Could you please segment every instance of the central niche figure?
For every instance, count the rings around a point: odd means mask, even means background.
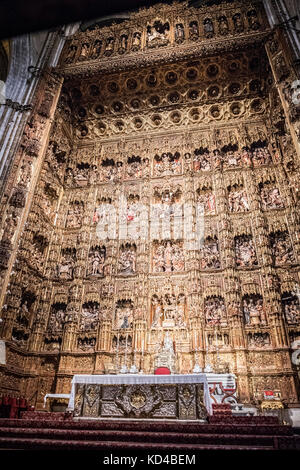
[[[185,294],[179,294],[177,297],[173,294],[167,294],[159,299],[157,295],[153,296],[151,301],[152,307],[152,312],[151,319],[152,317],[151,327],[155,328],[163,326],[167,327],[176,327],[174,326],[182,327],[186,327],[186,317],[185,298]]]
[[[202,205],[204,212],[205,215],[213,215],[217,212],[216,211],[215,197],[213,193],[211,185],[207,185],[197,189],[197,202],[199,209]]]
[[[154,241],[153,267],[153,272],[165,272],[184,271],[184,258],[182,242],[175,242],[169,240],[159,243]]]
[[[225,326],[227,325],[226,312],[225,303],[223,298],[219,296],[210,296],[205,299],[204,306],[204,313],[207,324],[214,325],[218,325]]]
[[[103,277],[104,275],[104,264],[106,256],[106,248],[103,246],[101,247],[97,245],[90,248],[89,254],[89,258],[87,274],[89,276],[99,276]]]
[[[266,325],[266,319],[265,310],[263,306],[263,300],[261,296],[257,294],[252,294],[250,295],[245,295],[243,298],[243,311],[245,324],[253,326],[263,324],[261,325]]]
[[[119,268],[118,270],[120,275],[128,275],[135,274],[136,270],[136,245],[127,243],[128,244],[123,245],[122,244],[120,248],[119,259]]]
[[[116,305],[115,316],[115,328],[118,329],[123,329],[132,328],[133,316],[133,309],[134,309],[132,300],[130,299],[123,299],[118,301]]]
[[[87,302],[83,304],[82,309],[80,324],[80,330],[86,331],[93,330],[97,327],[98,323],[99,315],[99,303],[97,302]]]
[[[236,262],[237,266],[244,267],[256,265],[258,264],[257,259],[256,252],[253,241],[252,236],[248,235],[244,235],[235,237],[235,244]]]
[[[220,256],[218,242],[218,238],[216,237],[217,236],[213,237],[208,236],[205,240],[204,245],[201,251],[201,255],[200,264],[201,269],[219,269],[221,265],[220,262]]]
[[[228,198],[229,208],[230,212],[238,212],[249,211],[250,207],[249,206],[248,200],[246,192],[243,187],[243,185],[239,185],[235,184],[233,186],[229,186],[228,189]]]

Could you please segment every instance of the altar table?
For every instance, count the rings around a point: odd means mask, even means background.
[[[212,414],[212,408],[207,378],[205,374],[146,375],[130,374],[119,374],[117,375],[75,375],[72,380],[72,386],[68,410],[74,410],[74,417],[112,418],[169,419],[206,419],[207,414]]]

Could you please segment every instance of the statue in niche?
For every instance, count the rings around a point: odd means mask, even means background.
[[[91,247],[89,253],[89,263],[87,276],[99,276],[103,277],[104,275],[104,265],[106,257],[106,249],[104,246],[100,247],[101,246],[94,246],[96,247]]]
[[[300,322],[300,305],[298,297],[292,293],[288,292],[290,293],[285,293],[282,297],[282,303],[285,316],[286,320],[288,324],[299,324]]]
[[[218,22],[219,34],[223,35],[227,35],[229,32],[229,28],[227,18],[224,16],[222,16],[218,18]]]
[[[61,261],[58,265],[57,269],[58,277],[64,279],[72,279],[73,277],[73,272],[74,266],[76,259],[76,249],[66,248],[62,250]]]
[[[265,182],[267,183],[261,183],[259,184],[260,192],[262,207],[263,210],[280,209],[284,208],[284,204],[282,199],[278,188],[274,187],[274,185],[269,182]]]
[[[80,322],[80,330],[86,331],[90,330],[94,330],[97,327],[99,319],[99,303],[97,302],[88,302],[84,304],[83,303]]]
[[[184,294],[180,294],[178,297],[177,304],[177,312],[176,325],[180,327],[186,327],[185,314],[185,298]]]
[[[119,48],[118,52],[121,54],[124,54],[126,52],[128,43],[128,36],[126,34],[122,34],[120,38]]]
[[[245,146],[242,148],[241,157],[241,163],[246,167],[250,167],[252,164],[252,154],[249,147]]]
[[[212,167],[212,166],[210,158],[210,154],[208,148],[206,148],[200,147],[199,149],[195,149],[194,152],[194,171],[198,172],[199,171],[211,171]]]
[[[270,337],[268,333],[251,333],[249,334],[248,335],[248,341],[249,347],[260,348],[266,348],[270,346]]]
[[[130,178],[140,178],[142,175],[142,161],[140,156],[138,156],[132,155],[132,157],[128,157],[127,162],[127,176]]]
[[[155,247],[153,259],[154,272],[167,272],[180,271],[184,270],[184,258],[183,253],[182,246],[176,243],[174,243],[169,240],[164,242],[163,242]]]
[[[203,207],[204,213],[206,215],[214,215],[216,212],[215,196],[214,195],[211,188],[203,188],[197,190],[197,204],[202,207]]]
[[[32,173],[32,162],[28,160],[23,160],[21,168],[21,171],[18,180],[18,184],[24,186],[24,187],[28,187],[29,184],[31,179]]]
[[[233,19],[234,27],[234,31],[238,33],[243,32],[244,30],[244,26],[242,17],[240,13],[236,13],[232,18]]]
[[[294,261],[293,248],[291,242],[289,238],[288,232],[278,231],[270,234],[270,245],[272,252],[274,264],[277,265],[288,263],[293,263]]]
[[[152,328],[156,327],[160,327],[161,325],[162,320],[163,316],[163,311],[161,303],[157,297],[158,296],[154,295],[152,301],[153,313],[153,317],[151,326]]]
[[[84,202],[80,201],[75,201],[71,202],[70,207],[67,214],[66,221],[66,227],[69,228],[79,228],[81,225],[81,221],[84,211]]]
[[[229,189],[229,194],[228,198],[229,208],[230,212],[238,212],[249,211],[250,207],[249,206],[248,200],[246,192],[240,184],[240,186],[236,185],[235,185]]]
[[[74,62],[76,55],[77,50],[77,46],[73,45],[72,44],[69,48],[67,55],[65,59],[65,63],[70,63]]]
[[[208,39],[213,37],[214,35],[214,28],[212,20],[210,18],[206,18],[203,23],[204,27],[204,33],[206,38]]]
[[[177,23],[175,29],[175,42],[179,44],[183,42],[185,38],[184,27],[182,23]]]
[[[235,237],[235,245],[236,263],[238,267],[247,267],[259,264],[258,263],[257,260],[256,252],[253,241],[252,236],[248,235],[244,235]]]
[[[108,57],[113,54],[114,48],[114,39],[113,37],[109,37],[106,42],[105,51],[104,50],[104,55]]]
[[[191,21],[189,25],[189,39],[193,41],[197,40],[199,36],[199,30],[197,21]]]
[[[221,149],[223,153],[223,162],[224,168],[236,167],[241,165],[241,155],[239,152],[238,146],[239,145],[230,143],[230,144],[225,146]]]
[[[132,301],[127,299],[123,299],[118,301],[116,306],[115,317],[115,328],[118,329],[123,329],[132,328],[133,316],[133,310],[134,310]]]
[[[167,22],[163,24],[160,20],[156,20],[153,25],[153,26],[148,25],[147,28],[147,41],[148,47],[153,47],[166,45],[169,42],[168,33],[170,29],[169,23]]]
[[[85,337],[83,338],[78,338],[78,342],[77,343],[78,349],[85,351],[92,351],[95,349],[96,343],[96,338],[94,337]]]
[[[260,24],[258,20],[258,16],[256,10],[252,9],[247,13],[249,25],[251,30],[257,30],[260,28]]]
[[[24,291],[22,294],[20,309],[17,315],[17,320],[19,324],[25,327],[25,328],[29,326],[31,314],[31,310],[32,306],[36,299],[36,295],[33,292],[29,291]]]
[[[204,245],[201,251],[201,255],[200,268],[203,269],[219,269],[221,265],[220,262],[220,257],[217,237],[207,237],[205,240]]]
[[[104,180],[113,181],[117,179],[117,167],[114,160],[112,159],[105,159],[107,160],[103,160],[101,164],[102,168],[102,176]]]
[[[204,306],[204,313],[207,324],[212,325],[227,325],[226,312],[225,303],[223,298],[218,296],[212,296],[205,299]]]
[[[244,296],[243,301],[243,311],[245,323],[247,325],[255,326],[260,325],[266,325],[266,318],[265,311],[263,305],[263,300],[261,296],[252,294],[254,295],[250,295]]]
[[[89,44],[84,42],[81,48],[80,54],[78,58],[79,61],[82,61],[87,60],[89,53]]]
[[[252,158],[253,166],[256,167],[264,165],[269,165],[272,163],[272,159],[266,141],[263,141],[259,140],[259,141],[252,143],[250,147],[252,152]]]
[[[222,166],[223,160],[222,155],[219,149],[214,149],[210,154],[210,158],[214,169],[217,170],[222,168]]]
[[[136,270],[136,245],[126,244],[127,245],[122,245],[120,248],[119,265],[119,274],[126,275],[128,275],[135,274]]]
[[[160,156],[155,154],[154,161],[154,176],[163,176],[175,174],[181,174],[181,166],[180,153],[176,151],[173,155],[171,152],[165,153],[165,152]]]
[[[90,165],[87,163],[82,162],[78,164],[77,164],[76,168],[73,171],[73,179],[77,186],[82,187],[86,186],[88,184],[90,169]]]
[[[56,303],[52,305],[52,311],[50,315],[48,326],[48,330],[51,332],[62,331],[65,320],[66,308],[66,304],[62,303]]]
[[[141,47],[141,34],[140,32],[136,32],[133,34],[132,45],[132,50],[134,51],[138,51]]]
[[[91,57],[91,59],[95,60],[96,59],[100,56],[102,47],[102,41],[98,39],[97,39],[94,44],[92,48]]]

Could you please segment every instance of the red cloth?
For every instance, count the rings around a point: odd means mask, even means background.
[[[171,374],[170,370],[166,367],[160,367],[155,370],[154,375],[169,375]]]

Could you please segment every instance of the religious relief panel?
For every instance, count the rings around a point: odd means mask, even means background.
[[[205,299],[204,304],[204,314],[206,321],[207,325],[212,326],[218,325],[223,326],[227,326],[227,317],[225,303],[223,297],[219,296],[210,296]]]
[[[127,243],[120,246],[119,255],[118,273],[123,276],[132,275],[136,273],[136,253],[137,249],[135,244],[134,244]]]
[[[232,212],[240,212],[249,211],[250,208],[249,205],[247,194],[242,184],[235,184],[233,185],[228,187],[228,197],[229,211]]]
[[[51,306],[51,310],[48,325],[48,330],[49,332],[54,333],[61,332],[63,329],[64,321],[65,323],[67,305],[64,303],[60,302],[56,302]]]
[[[113,351],[119,353],[126,352],[127,350],[132,348],[132,336],[130,335],[125,335],[122,334],[118,335],[114,335],[112,341],[112,347]]]
[[[211,185],[202,185],[204,186],[198,188],[197,193],[196,200],[198,207],[203,209],[204,213],[204,215],[215,215],[216,211],[215,195],[214,194]]]
[[[95,184],[99,180],[99,176],[96,164],[95,166],[87,162],[80,162],[74,169],[70,168],[66,168],[65,180],[65,184],[69,186],[85,187],[89,184]]]
[[[85,335],[80,335],[77,341],[77,346],[79,350],[86,352],[91,352],[95,350],[96,342],[96,338],[95,336]]]
[[[198,23],[196,20],[189,22],[189,38],[190,40],[195,41],[199,38],[199,28]]]
[[[293,293],[289,292],[285,292],[282,296],[281,299],[283,310],[287,323],[290,325],[300,324],[300,302],[298,296]]]
[[[263,300],[261,295],[255,294],[245,295],[242,300],[243,304],[243,312],[245,324],[248,326],[253,326],[266,325],[267,321],[266,320],[266,314],[265,309],[263,305]]]
[[[40,204],[45,214],[53,224],[55,217],[55,211],[57,203],[59,196],[55,188],[52,187],[50,183],[45,183],[44,186],[43,194],[40,199]]]
[[[47,238],[43,235],[39,233],[34,233],[33,235],[32,246],[31,257],[30,261],[31,265],[37,269],[42,271],[43,270],[45,255],[49,242]]]
[[[274,181],[267,181],[259,183],[259,188],[261,200],[262,209],[265,211],[275,209],[280,209],[284,208],[284,203],[279,191],[278,187],[276,187],[275,179]]]
[[[127,179],[131,179],[148,177],[150,174],[150,165],[149,158],[142,158],[139,156],[132,155],[130,158],[129,156],[127,160],[126,177]]]
[[[204,244],[200,254],[200,269],[206,270],[209,269],[219,269],[221,266],[219,247],[218,239],[215,235],[214,237],[209,236],[204,240]]]
[[[278,231],[270,233],[269,238],[270,242],[270,246],[272,253],[273,261],[275,265],[279,265],[289,263],[294,263],[294,256],[292,244],[289,235],[287,231]]]
[[[114,328],[117,329],[123,329],[132,328],[134,310],[133,301],[130,299],[122,299],[117,302],[115,311],[115,315]]]
[[[249,349],[250,348],[261,348],[265,349],[266,348],[270,348],[271,344],[270,337],[269,333],[249,333],[247,336]]]
[[[164,23],[160,20],[155,20],[155,21],[152,25],[148,25],[147,28],[147,45],[150,49],[151,48],[159,47],[167,45],[169,43],[170,25],[168,21]]]
[[[85,205],[83,201],[79,201],[75,200],[70,203],[70,206],[67,213],[66,222],[66,228],[80,228],[82,224],[82,220],[84,213],[84,209]]]
[[[153,296],[151,302],[151,328],[168,327],[177,327],[181,328],[186,327],[187,318],[185,300],[185,294],[180,294],[177,296],[173,294],[167,294],[160,298],[156,295]]]
[[[171,152],[166,153],[166,152],[159,155],[155,155],[153,163],[153,176],[163,176],[181,174],[182,172],[181,161],[181,157],[179,152],[175,152],[173,155]]]
[[[243,235],[234,237],[235,249],[236,265],[239,267],[247,267],[254,266],[258,264],[256,252],[252,236],[250,235]]]
[[[155,241],[153,245],[153,272],[157,273],[160,272],[167,272],[184,271],[184,259],[183,242],[176,242],[169,240],[161,242]]]
[[[96,246],[92,246],[89,251],[89,255],[87,272],[87,276],[93,276],[104,277],[104,265],[106,257],[106,250],[105,246],[101,246],[97,245]]]
[[[109,158],[102,160],[101,165],[101,180],[106,181],[114,181],[121,180],[123,176],[123,162],[121,161],[116,161],[113,159],[107,159]]]
[[[175,26],[175,42],[178,44],[180,44],[184,42],[185,38],[184,24],[182,23],[177,23]]]
[[[272,158],[270,152],[268,148],[268,144],[266,140],[262,141],[263,140],[260,140],[253,142],[250,147],[251,151],[251,156],[252,162],[254,167],[257,167],[265,165],[271,165],[272,163]]]
[[[86,331],[93,330],[97,327],[99,319],[99,304],[98,302],[94,302],[90,301],[92,302],[87,302],[83,304],[82,309],[80,321],[80,330],[82,331]]]
[[[76,248],[63,248],[61,251],[61,260],[59,264],[57,266],[57,276],[61,279],[70,280],[68,279],[73,279],[74,272],[74,268],[77,257],[76,254]]]

